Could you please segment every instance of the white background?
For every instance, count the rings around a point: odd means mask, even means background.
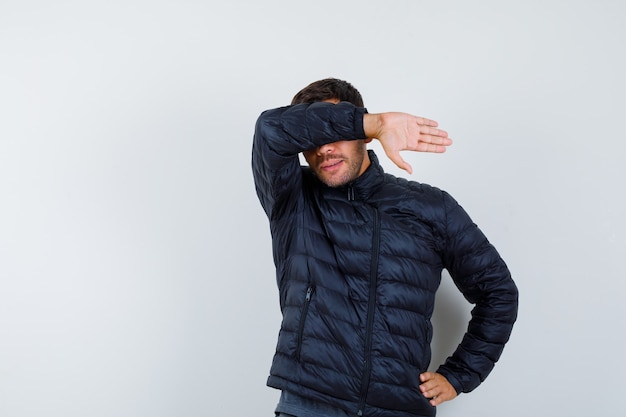
[[[267,221],[256,198],[249,164],[254,120],[262,110],[287,104],[298,90],[314,80],[331,76],[349,80],[362,92],[369,112],[405,111],[437,119],[456,142],[445,155],[404,154],[414,167],[413,179],[447,189],[466,209],[506,259],[520,290],[520,314],[510,342],[491,376],[476,390],[440,407],[438,416],[622,416],[626,349],[623,264],[626,253],[624,173],[626,93],[626,6],[620,1],[336,1],[33,1],[0,0],[0,417],[271,416],[279,393],[265,386],[280,319]],[[461,338],[469,308],[445,275],[435,317],[434,361],[444,360]],[[403,174],[380,155],[389,173]]]

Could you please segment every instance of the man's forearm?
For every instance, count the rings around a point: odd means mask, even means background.
[[[262,204],[268,215],[272,212],[275,204],[288,197],[292,190],[300,185],[300,164],[298,156],[300,152],[340,140],[355,139],[365,139],[362,116],[366,109],[356,107],[348,103],[333,104],[327,103],[314,103],[283,107],[263,112],[257,121],[254,136],[252,154],[252,166],[256,189]]]

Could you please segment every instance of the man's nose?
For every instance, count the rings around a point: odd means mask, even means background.
[[[332,153],[332,151],[334,148],[333,143],[329,143],[321,146],[317,148],[316,153],[318,155],[322,155],[328,153]]]

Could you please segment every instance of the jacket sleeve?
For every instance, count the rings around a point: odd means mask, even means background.
[[[456,285],[470,303],[475,304],[466,334],[456,350],[437,371],[446,377],[458,393],[472,391],[486,378],[499,358],[510,335],[517,316],[518,302],[518,290],[505,263],[495,249],[463,209],[451,196],[444,192],[444,204],[446,208],[446,228],[447,240],[444,250],[444,263]]]
[[[275,218],[289,206],[295,191],[301,189],[302,177],[298,154],[303,151],[341,140],[366,139],[363,127],[363,116],[366,111],[347,102],[341,102],[337,104],[319,102],[311,104],[299,104],[265,111],[258,118],[254,134],[252,154],[252,168],[257,194],[263,208],[270,219]]]

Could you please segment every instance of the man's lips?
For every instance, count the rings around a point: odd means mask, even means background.
[[[343,160],[337,159],[339,160],[334,160],[326,161],[320,165],[320,169],[326,171],[330,171],[335,169],[338,168],[341,163],[343,163]]]

